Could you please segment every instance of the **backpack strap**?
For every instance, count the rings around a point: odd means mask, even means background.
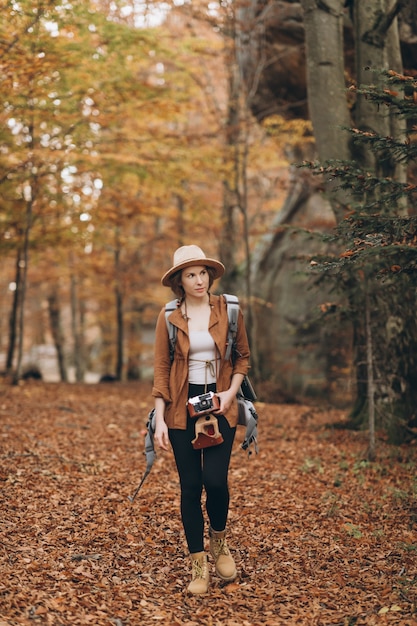
[[[233,349],[238,328],[239,300],[237,296],[229,294],[223,294],[227,306],[228,320],[228,336],[226,352],[225,356],[225,360],[229,360],[232,355],[232,349]]]
[[[178,308],[178,299],[175,299],[165,304],[165,318],[167,326],[169,336],[170,356],[171,364],[174,359],[175,347],[176,341],[177,327],[173,324],[170,323],[168,319],[171,313]]]
[[[257,455],[258,453],[258,445],[257,441],[258,433],[257,427],[258,421],[258,416],[252,401],[246,398],[242,389],[244,384],[249,385],[251,389],[251,397],[254,402],[256,399],[256,395],[246,375],[237,395],[239,421],[238,423],[246,427],[245,438],[241,446],[243,450],[247,450],[249,456],[251,453],[250,447],[253,443]],[[239,301],[237,296],[229,294],[222,294],[226,301],[229,322],[228,337],[225,359],[234,359],[236,355],[236,338],[238,327]]]

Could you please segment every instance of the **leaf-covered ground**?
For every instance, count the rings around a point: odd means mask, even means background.
[[[179,494],[172,453],[158,454],[155,465],[137,500],[132,505],[127,497],[133,492],[145,468],[143,441],[147,410],[151,407],[150,386],[112,384],[91,386],[29,383],[20,387],[0,387],[1,514],[0,539],[0,626],[23,624],[118,626],[141,625],[278,626],[282,624],[331,625],[417,624],[417,511],[416,446],[391,447],[378,440],[378,461],[371,464],[366,461],[367,435],[331,427],[342,419],[343,413],[296,405],[258,405],[260,420],[260,453],[248,459],[239,446],[244,431],[239,430],[231,464],[230,544],[240,570],[236,582],[226,585],[213,575],[209,596],[188,597],[189,567],[179,515]]]

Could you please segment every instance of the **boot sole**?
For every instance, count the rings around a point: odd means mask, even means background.
[[[207,585],[207,589],[206,590],[198,591],[197,592],[193,591],[188,588],[187,589],[187,593],[190,595],[195,595],[197,596],[202,595],[206,595],[209,593],[210,585],[210,580],[209,580]]]

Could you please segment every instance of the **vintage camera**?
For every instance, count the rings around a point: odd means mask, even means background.
[[[190,417],[195,418],[206,415],[220,408],[219,400],[217,395],[212,392],[209,392],[204,394],[193,397],[189,399],[187,404]]]

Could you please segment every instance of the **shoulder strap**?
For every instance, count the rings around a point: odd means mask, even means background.
[[[225,360],[229,360],[232,355],[232,350],[237,332],[238,328],[239,300],[237,296],[229,294],[222,294],[225,300],[227,305],[228,319],[229,324],[228,331],[228,336],[227,347],[225,356]]]
[[[176,339],[177,329],[175,325],[170,323],[168,319],[171,313],[178,308],[178,301],[179,300],[175,299],[165,304],[165,318],[167,326],[169,336],[170,350],[170,358],[172,363],[174,358]]]

